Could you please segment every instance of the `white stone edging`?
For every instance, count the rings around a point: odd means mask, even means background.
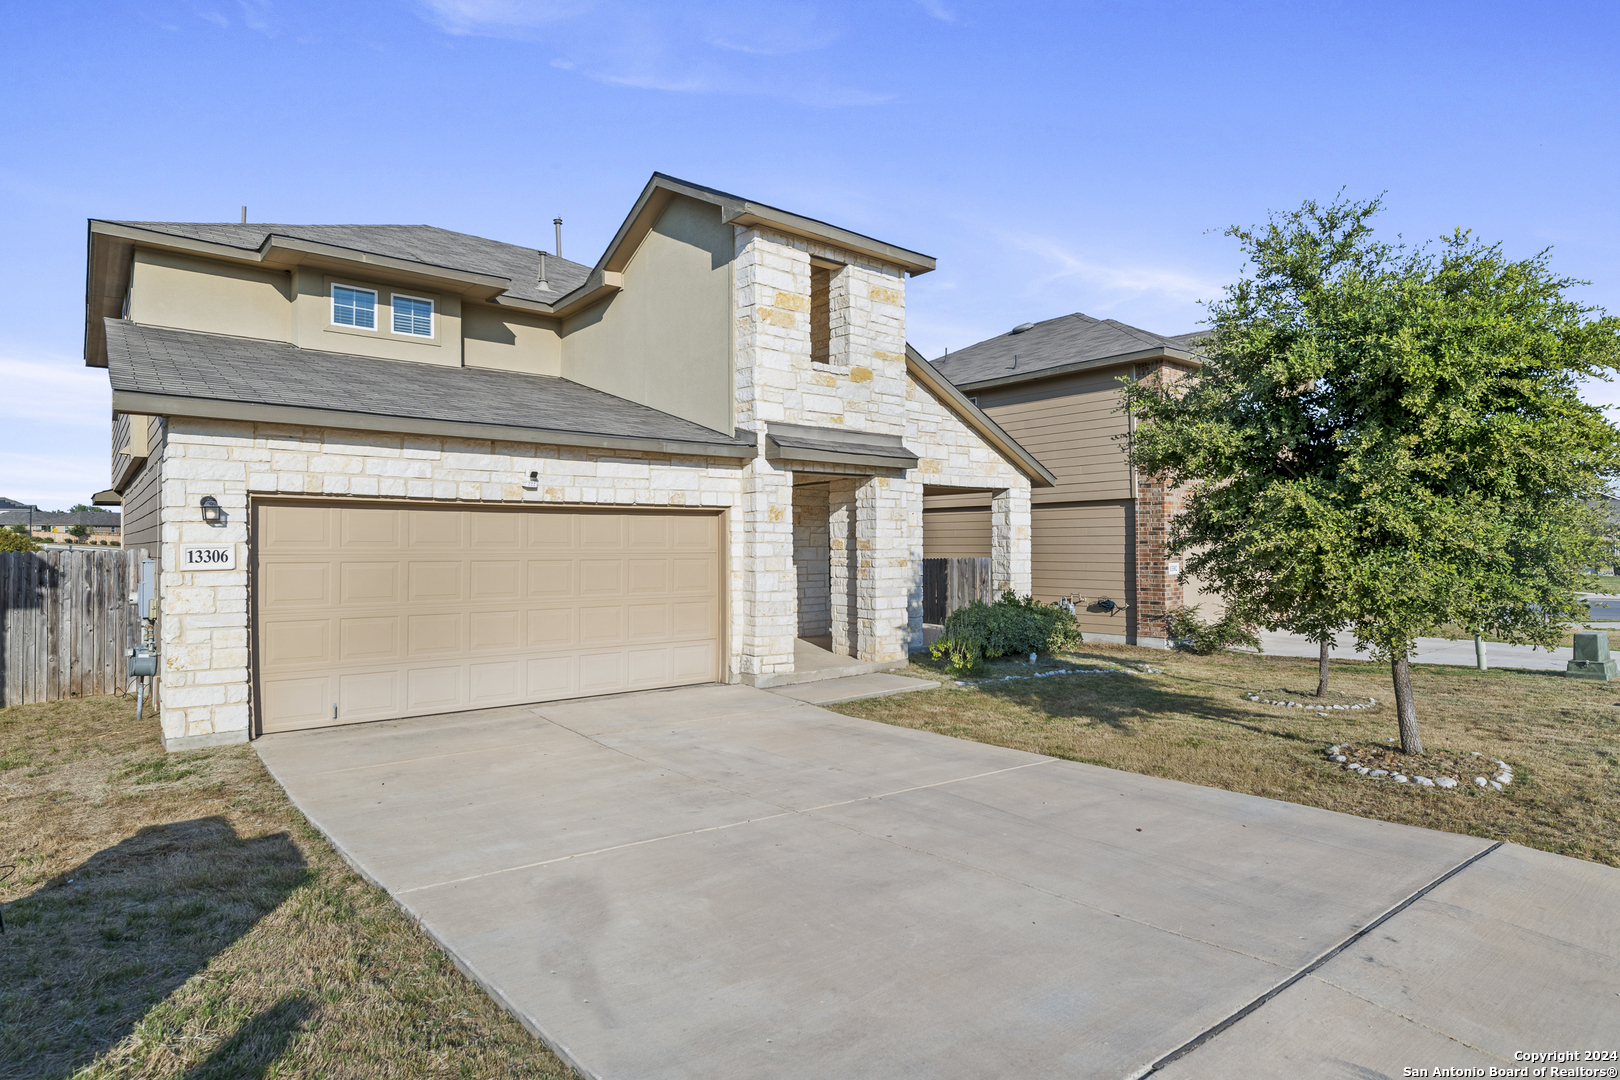
[[[1424,776],[1411,776],[1383,769],[1372,769],[1357,762],[1351,762],[1340,744],[1328,747],[1324,754],[1329,761],[1340,766],[1346,771],[1371,779],[1382,779],[1386,777],[1399,784],[1413,783],[1417,786],[1449,790],[1459,787],[1458,778],[1446,776],[1432,778]],[[1499,771],[1491,780],[1481,776],[1473,777],[1473,783],[1479,788],[1501,792],[1513,779],[1512,768],[1500,759],[1488,758],[1475,750],[1471,755],[1489,760],[1498,767]]]

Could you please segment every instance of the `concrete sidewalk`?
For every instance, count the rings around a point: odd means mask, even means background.
[[[1573,658],[1572,648],[1561,648],[1550,651],[1529,646],[1488,643],[1487,661],[1490,668],[1555,671],[1562,672]],[[1475,667],[1476,659],[1473,638],[1454,640],[1439,638],[1419,638],[1412,662]],[[1318,658],[1320,646],[1303,636],[1263,630],[1259,635],[1265,655]],[[1339,640],[1344,643],[1329,652],[1333,659],[1370,661],[1370,654],[1353,649],[1353,638],[1348,634],[1341,634]]]
[[[1509,846],[1057,760],[841,716],[791,698],[738,686],[708,687],[264,737],[254,745],[296,803],[362,873],[389,890],[468,973],[588,1077],[1138,1077],[1158,1064],[1175,1076],[1399,1074],[1403,1065],[1509,1064],[1516,1049],[1604,1045],[1620,1025],[1620,871]]]

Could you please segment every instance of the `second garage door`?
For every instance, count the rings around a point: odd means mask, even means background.
[[[718,514],[383,507],[317,503],[255,505],[254,636],[259,727],[266,732],[715,681],[721,676],[721,528]]]

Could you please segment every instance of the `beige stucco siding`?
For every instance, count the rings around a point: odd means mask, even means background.
[[[482,304],[465,303],[462,308],[463,353],[465,366],[497,369],[560,377],[562,371],[560,327],[558,321]]]
[[[293,343],[302,348],[456,367],[462,366],[461,296],[411,285],[394,285],[374,278],[333,272],[317,267],[298,267],[293,273]],[[332,288],[334,284],[376,291],[376,327],[370,330],[333,324]],[[433,336],[427,339],[391,332],[392,297],[396,294],[434,301]]]
[[[244,266],[173,252],[136,248],[132,266],[129,317],[140,324],[277,341],[291,341],[290,277],[287,271]]]
[[[924,558],[984,558],[992,556],[991,535],[991,513],[987,506],[981,509],[932,510],[923,514],[924,542]]]
[[[718,431],[732,432],[730,267],[734,229],[721,223],[719,207],[683,198],[674,199],[624,268],[622,291],[563,322],[561,375],[597,389],[671,413]]]

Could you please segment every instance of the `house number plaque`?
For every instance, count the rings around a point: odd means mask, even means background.
[[[186,546],[182,548],[181,570],[235,570],[235,544],[223,544],[221,545],[208,545]]]

